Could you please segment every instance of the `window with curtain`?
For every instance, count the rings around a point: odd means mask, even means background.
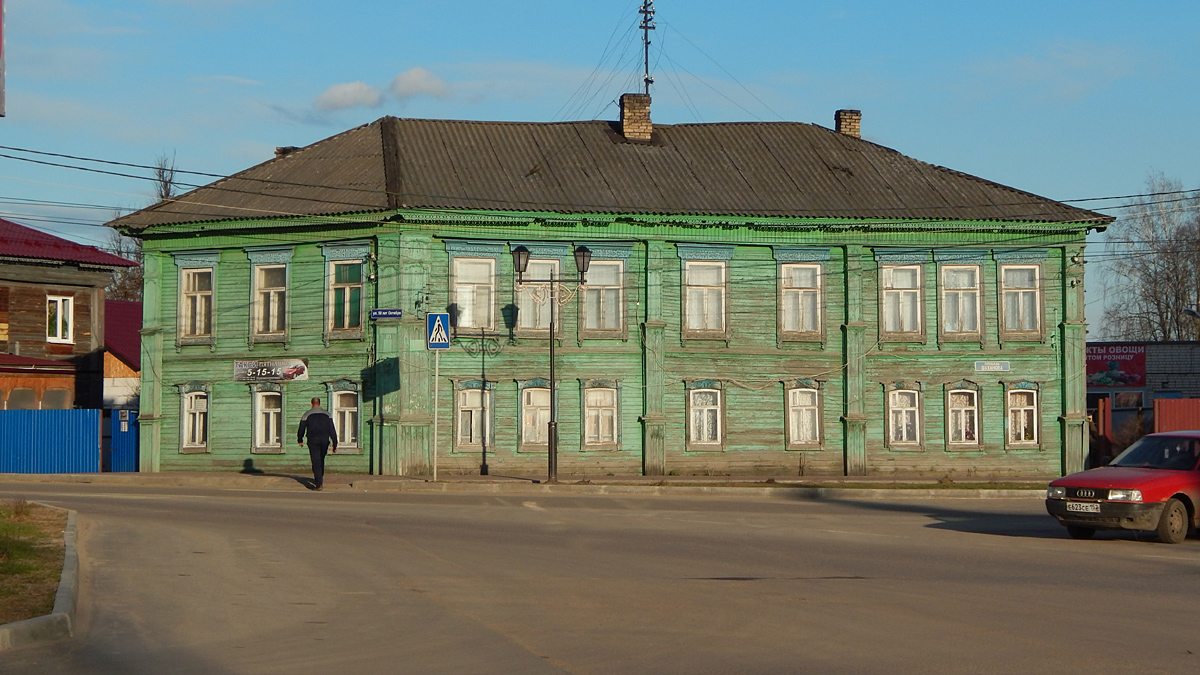
[[[780,269],[782,290],[781,305],[781,322],[784,333],[815,333],[821,329],[821,264],[782,264]]]
[[[523,282],[517,285],[516,301],[518,312],[518,328],[525,331],[549,331],[551,308],[551,287],[547,280],[557,278],[559,271],[559,261],[550,259],[530,259],[524,277],[534,280]]]
[[[908,266],[885,266],[881,268],[881,322],[885,333],[901,334],[906,333],[919,333],[921,329],[922,311],[921,302],[921,282],[922,266],[918,265]]]
[[[287,265],[257,265],[254,269],[255,295],[255,332],[259,335],[281,335],[287,330]]]
[[[725,332],[725,296],[726,292],[725,279],[726,263],[722,261],[687,261],[685,265],[685,281],[684,298],[685,330],[691,332]]]
[[[489,329],[494,326],[495,260],[490,258],[454,258],[454,302],[458,311],[457,324],[458,328],[484,328]]]
[[[181,296],[179,304],[181,315],[181,336],[185,338],[203,338],[212,337],[213,288],[213,269],[185,269],[181,271]]]
[[[818,393],[816,389],[796,388],[788,391],[788,427],[789,443],[794,445],[811,444],[819,443],[820,439]]]
[[[980,275],[978,266],[947,266],[941,267],[942,279],[942,331],[948,335],[977,335],[980,331]]]
[[[583,295],[584,329],[588,331],[621,331],[623,319],[623,261],[592,261],[586,276],[587,283]]]
[[[607,387],[592,387],[584,390],[585,425],[585,446],[610,446],[617,443],[617,389]]]

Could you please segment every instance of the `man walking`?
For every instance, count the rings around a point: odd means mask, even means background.
[[[332,449],[336,451],[338,443],[336,428],[330,415],[321,407],[319,398],[311,398],[312,407],[301,416],[298,431],[298,444],[303,448],[306,432],[314,477],[314,489],[318,491],[323,490],[324,461],[332,442]]]

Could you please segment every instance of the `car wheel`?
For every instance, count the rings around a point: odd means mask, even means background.
[[[1095,528],[1079,526],[1066,526],[1067,532],[1072,539],[1085,540],[1093,538],[1096,532]]]
[[[1173,498],[1166,500],[1156,531],[1159,540],[1164,543],[1176,544],[1182,542],[1186,538],[1189,527],[1187,509],[1179,500]]]

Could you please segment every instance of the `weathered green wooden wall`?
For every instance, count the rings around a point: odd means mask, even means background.
[[[562,306],[558,359],[561,474],[786,474],[1053,475],[1082,461],[1082,267],[1069,259],[1082,246],[1082,229],[1006,231],[992,222],[976,232],[942,223],[904,232],[807,223],[788,227],[621,222],[617,217],[565,226],[530,219],[507,225],[502,214],[471,223],[406,212],[397,220],[317,226],[282,221],[234,223],[206,228],[164,227],[148,233],[143,385],[144,470],[237,467],[250,458],[258,468],[303,468],[308,456],[289,439],[311,396],[327,397],[324,382],[344,378],[364,383],[362,452],[331,458],[330,470],[426,476],[433,469],[433,357],[425,348],[424,314],[450,305],[448,240],[491,241],[505,246],[497,259],[497,330],[484,335],[465,330],[440,360],[438,462],[440,472],[478,473],[485,460],[492,473],[538,475],[545,471],[546,453],[519,450],[519,381],[548,376],[548,340],[517,337],[505,326],[501,308],[513,302],[514,277],[508,242],[620,242],[632,246],[626,265],[626,334],[620,339],[580,339],[578,298]],[[879,342],[877,247],[935,251],[947,246],[987,250],[1035,247],[1046,252],[1042,264],[1044,341],[1001,342],[996,260],[983,261],[983,335],[979,342],[942,342],[938,336],[938,267],[931,256],[924,268],[925,342]],[[339,240],[371,240],[376,281],[365,286],[370,306],[402,309],[404,318],[370,323],[364,340],[322,342],[325,262],[318,244]],[[729,264],[729,340],[682,340],[682,262],[675,243],[737,244]],[[781,341],[778,327],[778,265],[771,246],[824,247],[824,333],[821,341]],[[310,380],[285,384],[286,426],[283,454],[252,454],[250,387],[231,381],[234,359],[308,357]],[[290,344],[248,344],[251,266],[244,247],[291,244]],[[176,345],[178,275],[172,252],[219,249],[215,346]],[[581,451],[581,381],[595,378],[619,381],[620,444],[618,450]],[[688,451],[686,441],[686,380],[717,379],[725,392],[726,441],[720,450]],[[454,445],[454,382],[484,379],[492,386],[493,438],[486,450],[459,451]],[[801,378],[820,382],[823,432],[820,449],[787,450],[785,439],[785,382]],[[885,386],[900,381],[923,384],[924,440],[919,449],[894,450],[885,443]],[[982,444],[971,452],[948,449],[945,437],[945,385],[962,379],[980,386]],[[1034,381],[1041,385],[1039,448],[1015,450],[1005,445],[1003,382]],[[208,453],[179,453],[179,385],[191,381],[211,382],[211,441]],[[1008,373],[976,373],[975,360],[1009,361]],[[574,263],[566,257],[561,270],[573,273]]]

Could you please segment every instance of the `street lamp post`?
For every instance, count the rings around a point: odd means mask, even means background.
[[[548,483],[557,483],[557,462],[558,432],[555,362],[557,298],[558,286],[561,282],[586,283],[586,274],[590,265],[591,251],[585,247],[579,246],[574,249],[574,257],[578,273],[578,277],[570,278],[552,273],[549,279],[532,279],[526,280],[523,276],[528,266],[530,251],[524,246],[519,246],[511,250],[518,283],[548,283],[550,288],[549,299],[550,304],[549,329],[549,381],[550,419],[548,423]]]

